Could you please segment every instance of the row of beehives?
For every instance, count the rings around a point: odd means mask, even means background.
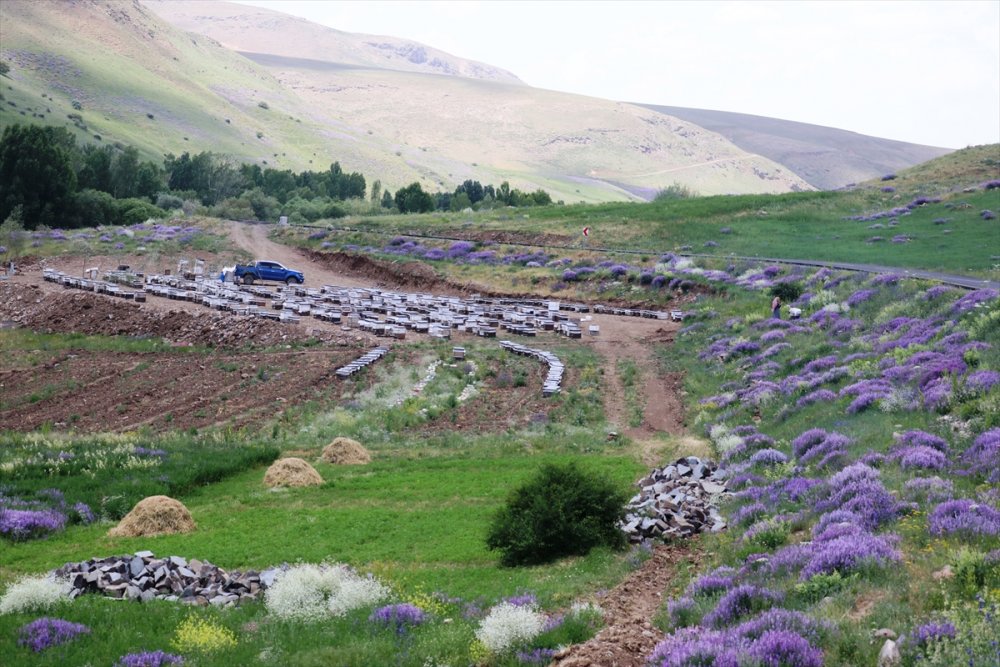
[[[139,302],[143,302],[147,299],[144,292],[124,289],[118,285],[101,280],[69,276],[57,270],[46,268],[43,272],[43,280],[60,284],[67,288],[79,289]]]
[[[343,379],[351,376],[360,371],[369,365],[379,360],[389,352],[389,348],[381,346],[375,348],[352,362],[336,370],[335,374]]]
[[[679,310],[672,310],[668,312],[639,309],[633,309],[609,306],[598,304],[593,307],[593,313],[658,319],[664,320],[669,319],[675,321],[682,321],[684,318],[684,313]]]
[[[237,286],[231,283],[203,280],[192,281],[173,275],[146,275],[145,292],[159,297],[198,303],[209,308],[293,323],[309,317],[337,324],[348,324],[377,335],[404,338],[407,329],[441,338],[449,338],[452,330],[494,338],[501,329],[515,334],[532,337],[539,331],[551,331],[573,338],[581,338],[580,325],[559,310],[589,312],[588,305],[552,301],[447,297],[416,293],[403,293],[367,288],[344,288],[326,285],[322,289],[295,287],[280,287],[273,291],[262,286]],[[100,284],[107,293],[143,300],[143,292],[129,292],[108,283],[67,276],[56,271],[46,270],[47,280],[50,273],[66,284],[93,289]],[[597,305],[594,312],[608,312],[617,315],[682,319],[682,313],[614,308]]]
[[[564,371],[564,366],[555,354],[547,351],[530,348],[515,342],[505,340],[500,342],[501,347],[513,353],[533,357],[545,362],[548,366],[548,372],[543,385],[543,396],[548,397],[553,395],[561,390],[561,384]]]

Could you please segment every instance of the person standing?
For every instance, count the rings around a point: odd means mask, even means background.
[[[774,296],[771,306],[772,314],[772,319],[781,319],[780,312],[781,304],[781,300],[779,296]]]

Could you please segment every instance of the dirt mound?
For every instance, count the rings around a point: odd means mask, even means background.
[[[320,485],[324,481],[317,471],[307,462],[300,458],[290,457],[278,460],[269,467],[264,478],[264,484],[268,487],[296,487]]]
[[[110,537],[127,537],[150,536],[192,532],[197,527],[188,509],[180,502],[167,496],[160,495],[143,498],[116,526],[107,532]]]
[[[363,447],[360,443],[352,439],[344,437],[337,437],[323,449],[321,460],[327,463],[343,465],[351,465],[366,464],[371,461],[371,455],[367,449]]]
[[[341,252],[326,253],[308,250],[303,250],[305,254],[311,262],[319,264],[329,270],[344,273],[371,281],[373,286],[398,290],[413,290],[431,292],[439,294],[463,295],[482,291],[474,286],[454,284],[439,277],[433,268],[422,262],[416,261],[394,262],[373,259],[369,257]]]

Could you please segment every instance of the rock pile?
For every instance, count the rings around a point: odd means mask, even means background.
[[[727,526],[716,506],[717,499],[725,493],[726,481],[716,464],[708,460],[703,461],[697,457],[689,455],[661,468],[654,468],[649,475],[637,483],[641,490],[626,506],[626,516],[619,526],[627,535],[630,542],[636,543],[648,538],[672,536],[679,537],[688,537],[703,531],[719,532]]]
[[[272,583],[278,570],[269,570],[259,573],[252,570],[227,572],[208,562],[174,556],[156,559],[152,551],[141,551],[132,556],[115,556],[66,564],[56,570],[54,575],[68,580],[71,586],[69,594],[72,599],[84,593],[98,593],[110,597],[144,602],[159,599],[197,605],[233,606],[259,597],[262,590]]]

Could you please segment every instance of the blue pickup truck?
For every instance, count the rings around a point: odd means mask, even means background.
[[[236,265],[234,272],[236,279],[241,282],[249,285],[257,281],[276,281],[288,284],[303,284],[304,276],[302,272],[284,267],[281,263],[270,261],[258,261],[249,265]]]

